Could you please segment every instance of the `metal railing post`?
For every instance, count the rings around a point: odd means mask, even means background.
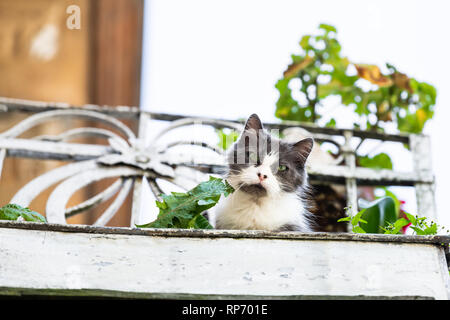
[[[357,184],[355,178],[346,178],[345,181],[347,197],[347,205],[348,209],[347,213],[354,215],[358,212],[357,193]],[[352,131],[345,131],[344,134],[345,142],[342,149],[344,156],[345,163],[349,171],[353,173],[355,171],[356,163],[355,151],[353,149],[351,145],[351,141],[353,137]],[[348,224],[349,231],[351,231],[351,224]]]
[[[137,176],[134,180],[133,192],[132,201],[132,206],[130,222],[130,227],[134,228],[137,221],[139,221],[141,204],[142,200],[142,184],[144,177],[142,176]],[[149,122],[151,121],[151,117],[149,113],[145,112],[141,112],[139,118],[139,123],[138,136],[139,144],[143,149],[146,145],[147,135],[147,130],[149,126]]]
[[[435,195],[435,187],[434,176],[432,172],[431,145],[429,136],[412,134],[410,137],[410,146],[412,154],[414,170],[418,176],[433,176],[433,180],[428,183],[423,182],[415,183],[415,190],[418,215],[434,219],[436,218],[436,207],[434,193]]]

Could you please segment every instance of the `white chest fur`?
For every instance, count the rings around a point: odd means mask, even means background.
[[[222,229],[262,230],[275,230],[287,224],[292,224],[297,225],[304,231],[310,231],[307,219],[307,212],[302,201],[296,194],[290,193],[282,193],[272,196],[261,197],[257,199],[254,197],[242,191],[238,190],[226,198],[222,198],[216,207],[215,214],[216,227]]]

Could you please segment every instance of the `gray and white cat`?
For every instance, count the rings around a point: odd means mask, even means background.
[[[297,231],[308,232],[312,231],[311,214],[308,209],[308,184],[305,163],[313,147],[313,138],[307,138],[294,143],[285,142],[272,136],[265,130],[258,116],[253,113],[246,122],[244,130],[239,138],[232,146],[227,155],[228,166],[227,181],[235,188],[235,192],[226,198],[221,199],[215,210],[215,228],[220,229],[243,229],[281,231]]]

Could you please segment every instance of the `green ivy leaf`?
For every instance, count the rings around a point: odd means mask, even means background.
[[[170,195],[162,195],[163,202],[157,201],[156,204],[160,211],[156,220],[150,223],[136,226],[142,228],[197,228],[208,229],[212,228],[207,220],[201,216],[201,213],[217,204],[222,194],[226,197],[234,191],[233,187],[225,180],[211,176],[209,180],[201,183],[191,190],[185,193],[176,193],[174,192]]]
[[[359,164],[363,167],[375,169],[379,170],[380,169],[387,169],[392,170],[393,167],[392,162],[389,156],[385,153],[381,153],[372,157],[366,156],[360,157],[358,158],[359,162]]]
[[[307,35],[303,36],[299,44],[300,44],[301,47],[305,50],[309,49],[309,41],[311,37],[310,35]]]
[[[336,125],[336,120],[333,118],[332,118],[324,125],[327,127],[333,127],[333,129]]]
[[[17,220],[21,216],[25,221],[38,222],[47,222],[44,216],[36,212],[31,210],[28,208],[24,208],[16,204],[8,204],[0,208],[0,220]]]
[[[209,222],[204,216],[200,215],[199,215],[194,220],[193,219],[194,223],[192,227],[195,229],[213,229],[213,228],[209,223]]]
[[[328,32],[335,32],[336,34],[337,30],[335,27],[334,27],[330,25],[326,24],[321,24],[320,23],[319,28],[324,30]]]

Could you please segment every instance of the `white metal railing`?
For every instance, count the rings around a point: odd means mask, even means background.
[[[113,202],[94,224],[100,226],[105,225],[115,214],[133,188],[133,206],[130,224],[132,228],[139,213],[143,176],[147,178],[151,189],[157,198],[161,191],[159,179],[166,180],[186,189],[198,182],[208,173],[219,173],[224,167],[223,161],[193,156],[185,157],[168,152],[173,146],[195,144],[221,155],[222,150],[203,141],[178,141],[174,143],[159,146],[160,138],[166,133],[183,126],[198,124],[220,128],[242,129],[243,125],[236,121],[147,112],[135,107],[118,106],[112,107],[91,105],[77,106],[61,103],[51,103],[5,98],[0,98],[0,114],[12,112],[28,112],[30,116],[4,132],[0,133],[0,179],[4,157],[25,157],[39,159],[53,159],[72,162],[48,172],[31,181],[18,191],[10,202],[26,206],[43,191],[52,185],[58,184],[47,201],[46,215],[49,222],[66,224],[66,218],[82,212],[117,195]],[[333,166],[309,166],[308,171],[310,180],[322,183],[340,183],[346,186],[348,206],[357,210],[357,185],[398,185],[415,187],[418,211],[421,216],[436,217],[434,194],[434,177],[431,166],[429,137],[424,135],[388,134],[355,130],[319,127],[314,125],[294,122],[265,123],[268,128],[282,130],[293,127],[301,127],[307,130],[316,141],[332,142],[339,150],[340,156]],[[400,172],[389,170],[378,170],[356,167],[356,149],[367,139],[400,142],[409,146],[413,157],[414,172]],[[110,129],[90,128],[72,128],[58,135],[43,135],[25,139],[18,137],[38,125],[63,118],[76,118],[100,121]],[[110,177],[117,178],[116,182],[102,192],[74,207],[66,208],[67,202],[76,191],[93,182]],[[169,121],[168,126],[146,145],[148,129],[153,120]],[[73,143],[69,140],[85,136],[107,139],[109,145],[98,145]],[[119,119],[136,120],[139,127],[137,135]],[[358,147],[352,147],[353,139],[359,139]],[[343,138],[344,143],[337,142],[336,137]]]

